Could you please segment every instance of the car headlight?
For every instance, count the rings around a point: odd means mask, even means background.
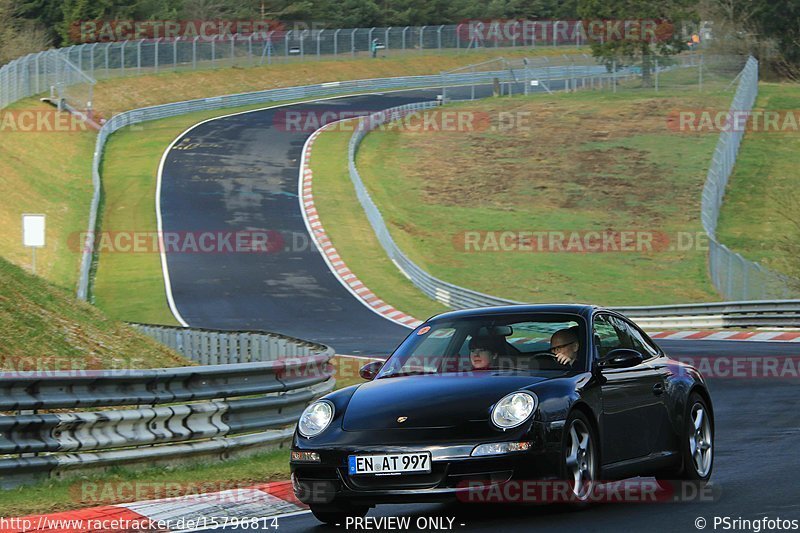
[[[536,409],[538,403],[538,399],[533,393],[527,392],[514,392],[504,397],[497,403],[492,411],[491,419],[496,426],[502,429],[508,429],[516,427],[524,423],[532,414]]]
[[[307,438],[310,438],[318,435],[326,429],[332,420],[334,412],[334,406],[330,401],[324,400],[320,400],[309,405],[303,412],[300,417],[298,424],[298,430],[301,435]]]

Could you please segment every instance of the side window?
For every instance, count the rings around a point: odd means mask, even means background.
[[[594,330],[595,342],[597,346],[599,358],[603,358],[612,350],[618,348],[625,347],[623,340],[620,336],[618,331],[611,322],[612,317],[605,315],[596,315],[594,322]]]
[[[627,322],[618,321],[624,325],[633,348],[641,353],[644,357],[646,359],[653,357],[659,354],[659,350],[650,343],[642,334],[637,327]]]

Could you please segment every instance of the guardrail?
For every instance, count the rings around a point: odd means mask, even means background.
[[[455,309],[499,305],[518,304],[522,302],[492,296],[446,282],[431,275],[405,255],[393,240],[379,209],[370,196],[355,165],[355,155],[362,140],[369,132],[385,123],[400,119],[404,115],[433,107],[437,104],[429,101],[386,109],[361,119],[350,140],[348,147],[348,158],[349,174],[358,198],[381,245],[392,260],[410,281],[429,297]],[[626,307],[617,308],[647,328],[742,327],[766,326],[800,327],[800,300],[781,301],[726,302],[656,306]]]
[[[110,135],[122,128],[148,121],[177,116],[188,113],[264,103],[396,89],[434,88],[490,84],[496,81],[502,84],[519,83],[513,71],[506,70],[493,71],[367,79],[325,83],[198,99],[131,110],[116,115],[106,122],[100,130],[96,141],[92,164],[93,197],[91,201],[88,227],[82,253],[77,292],[78,299],[88,300],[90,291],[90,275],[101,190],[100,166],[105,144]],[[578,77],[587,73],[583,66],[569,65],[530,69],[530,75],[552,80]]]
[[[82,44],[30,54],[14,60],[0,68],[0,109],[23,98],[44,92],[61,82],[56,63],[67,60],[91,77],[99,79],[121,76],[136,76],[168,71],[225,68],[312,59],[352,57],[369,53],[372,41],[377,39],[381,44],[380,55],[448,49],[467,51],[471,49],[485,49],[488,41],[492,48],[533,48],[537,46],[582,45],[585,41],[580,32],[572,31],[577,21],[550,21],[535,32],[526,34],[513,26],[508,36],[481,38],[485,31],[473,32],[468,24],[433,26],[414,26],[382,28],[314,29],[279,30],[246,34],[213,35],[182,38],[136,39],[113,42],[99,42]],[[522,24],[517,21],[507,21],[510,25]]]
[[[212,330],[132,323],[130,325],[142,333],[180,353],[187,358],[203,365],[232,364],[271,361],[284,357],[306,357],[318,354],[323,347],[319,344],[275,333],[267,332]]]
[[[332,390],[335,382],[329,362],[334,353],[330,347],[301,341],[294,350],[304,354],[299,357],[277,357],[272,351],[267,361],[144,370],[124,370],[36,372],[0,372],[0,412],[11,413],[0,416],[0,455],[19,455],[0,459],[0,488],[6,489],[51,477],[58,477],[71,470],[85,470],[135,463],[153,464],[204,457],[225,458],[241,452],[276,448],[286,445],[293,432],[293,426],[308,403]],[[251,334],[252,339],[284,340],[287,348],[293,344],[293,339],[262,334]],[[197,339],[215,332],[196,332]],[[243,353],[252,354],[253,342]],[[243,339],[243,331],[230,334]],[[163,329],[158,335],[168,335]]]

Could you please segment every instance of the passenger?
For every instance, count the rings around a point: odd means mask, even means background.
[[[490,369],[496,366],[498,354],[488,339],[477,337],[473,337],[470,342],[470,361],[474,370],[485,370]]]
[[[561,329],[553,334],[550,341],[550,351],[555,355],[555,359],[562,365],[572,366],[576,360],[580,349],[580,345],[577,326],[569,328]]]

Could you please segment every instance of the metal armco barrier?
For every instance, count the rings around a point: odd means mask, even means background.
[[[94,237],[97,226],[97,218],[101,187],[100,166],[105,144],[109,136],[119,129],[148,121],[171,117],[193,112],[213,110],[256,104],[393,89],[436,88],[454,86],[490,84],[497,80],[500,84],[518,83],[518,79],[514,72],[509,70],[371,79],[324,83],[314,85],[284,88],[192,100],[136,109],[115,115],[103,125],[97,137],[92,165],[93,196],[91,201],[88,227],[82,253],[77,295],[79,299],[85,300],[89,299],[90,271],[94,248]],[[556,65],[529,69],[529,75],[555,80],[591,75],[584,67],[570,64],[565,66]]]
[[[581,46],[587,42],[580,32],[574,32],[576,21],[552,21],[527,37],[518,27],[507,37],[498,39],[484,38],[483,31],[474,32],[468,24],[433,26],[413,26],[384,28],[314,29],[309,28],[263,32],[178,38],[139,39],[111,42],[93,42],[29,54],[0,67],[0,109],[24,98],[45,92],[61,83],[60,92],[72,85],[85,85],[86,81],[76,78],[60,78],[60,65],[68,61],[89,77],[96,79],[154,74],[167,71],[226,68],[308,60],[349,58],[368,55],[373,39],[381,42],[380,56],[402,53],[410,54],[448,49],[465,52],[490,48],[523,48],[534,49],[538,46]]]
[[[307,404],[332,390],[335,383],[329,362],[333,355],[332,349],[316,344],[316,354],[282,358],[263,362],[142,370],[67,371],[49,372],[0,372],[0,412],[13,413],[0,416],[0,455],[21,455],[16,457],[0,459],[0,488],[8,488],[59,475],[66,470],[81,470],[136,463],[153,464],[181,459],[204,457],[220,458],[244,451],[282,447],[292,435],[293,427]]]
[[[379,241],[387,254],[398,267],[423,293],[445,305],[457,309],[523,303],[518,301],[500,298],[475,291],[446,282],[431,275],[406,256],[394,241],[377,206],[371,198],[360,176],[355,163],[355,155],[362,140],[369,132],[388,122],[397,120],[408,114],[431,108],[438,104],[431,102],[422,102],[390,108],[361,119],[349,142],[348,153],[349,174],[358,198]],[[800,327],[800,300],[779,300],[775,301],[747,301],[616,308],[647,328],[742,327],[767,326]],[[753,58],[747,63],[752,68]]]
[[[182,354],[187,358],[203,365],[231,364],[270,361],[285,357],[299,357],[313,355],[320,352],[320,345],[310,342],[274,333],[263,332],[215,330],[208,330],[144,324],[131,324],[135,329],[144,334]]]

